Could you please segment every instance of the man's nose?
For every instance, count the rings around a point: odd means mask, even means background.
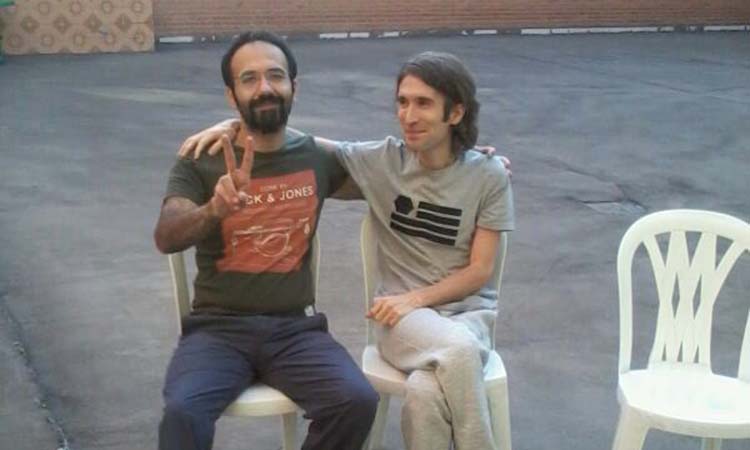
[[[405,106],[403,109],[403,113],[404,121],[407,123],[412,123],[416,122],[417,118],[417,116],[414,110],[415,109],[410,106]]]
[[[259,88],[258,88],[261,93],[266,93],[273,92],[272,86],[271,85],[267,77],[263,76],[262,76],[260,81]]]

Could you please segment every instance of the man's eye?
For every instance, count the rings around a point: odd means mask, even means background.
[[[241,77],[240,76],[240,81],[244,84],[248,84],[253,83],[256,81],[257,77],[253,75],[246,75]]]
[[[281,72],[273,72],[268,75],[269,79],[273,81],[283,81],[285,78],[285,74]]]

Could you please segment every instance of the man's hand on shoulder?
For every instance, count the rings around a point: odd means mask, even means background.
[[[490,157],[496,156],[502,163],[506,170],[508,174],[509,178],[512,178],[511,163],[510,159],[505,156],[496,154],[496,148],[493,146],[475,146],[474,149]]]
[[[501,156],[498,156],[503,165],[504,166],[509,178],[512,178],[511,162],[510,159],[504,156],[500,155]]]
[[[225,135],[229,137],[230,141],[234,140],[239,130],[240,122],[238,119],[229,119],[222,122],[218,123],[191,136],[184,141],[178,152],[179,158],[187,158],[192,155],[193,159],[198,159],[203,152],[207,150],[209,155],[214,155],[222,150],[222,145],[221,138]]]

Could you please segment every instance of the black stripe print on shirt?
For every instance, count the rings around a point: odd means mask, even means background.
[[[414,203],[411,198],[400,195],[394,201],[394,211],[391,215],[390,227],[394,230],[411,236],[420,237],[440,244],[454,246],[458,232],[462,210],[433,204],[428,202],[420,201],[414,210]]]

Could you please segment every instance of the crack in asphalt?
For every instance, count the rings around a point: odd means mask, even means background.
[[[68,437],[60,422],[53,412],[48,406],[47,400],[50,396],[47,390],[39,380],[38,374],[33,366],[29,357],[28,347],[23,338],[22,328],[20,324],[10,311],[6,303],[6,294],[0,291],[0,322],[5,322],[3,328],[6,332],[15,352],[25,369],[29,380],[35,388],[35,394],[34,403],[38,409],[42,411],[43,416],[57,438],[58,444],[58,450],[72,450],[69,445]]]
[[[638,84],[668,91],[691,95],[705,95],[710,98],[716,100],[745,105],[750,103],[740,98],[721,96],[712,92],[718,91],[720,92],[726,89],[733,89],[734,87],[715,89],[707,93],[694,89],[676,87],[668,82],[664,82],[650,79],[638,78],[610,71],[588,67],[574,63],[561,62],[560,60],[541,57],[535,57],[517,53],[506,49],[499,52],[520,60],[560,67],[570,70],[604,77],[607,79],[614,79],[623,81],[634,84]],[[734,64],[739,66],[744,67],[742,64]]]
[[[621,195],[622,197],[604,200],[583,200],[573,197],[574,200],[590,207],[600,212],[608,214],[615,214],[619,213],[630,214],[643,214],[649,211],[647,207],[629,193],[627,185],[616,181],[612,177],[607,174],[599,174],[591,172],[567,162],[553,157],[544,157],[539,160],[551,167],[564,170],[578,175],[588,177],[603,183],[613,185]]]
[[[666,82],[635,78],[609,71],[588,67],[584,67],[575,63],[568,63],[542,57],[537,57],[521,54],[507,50],[502,51],[512,57],[522,60],[560,67],[574,71],[586,73],[604,77],[608,79],[615,79],[632,83],[639,84],[685,94],[696,94],[694,90],[676,87]]]

